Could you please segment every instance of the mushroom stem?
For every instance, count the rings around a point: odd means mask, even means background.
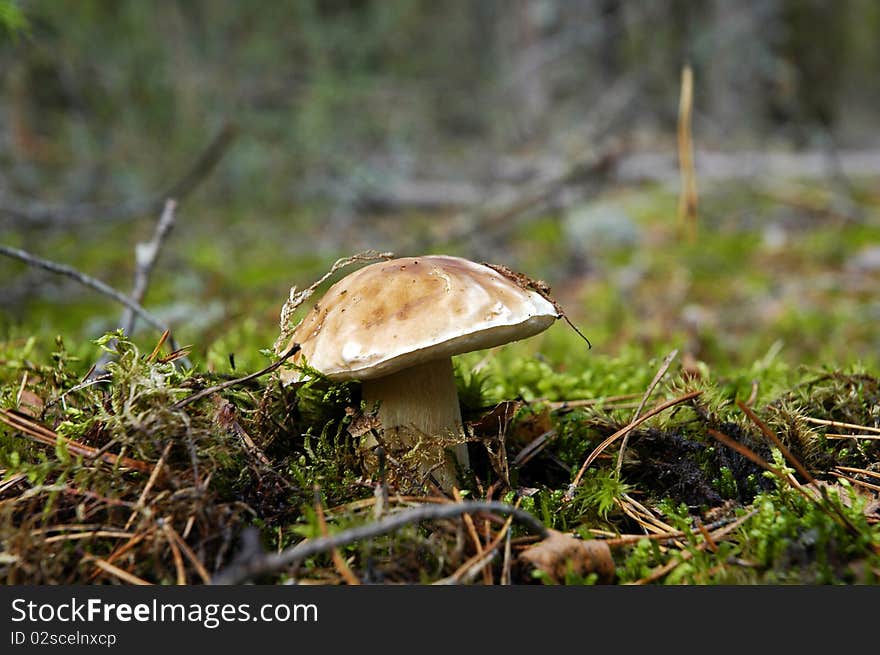
[[[386,376],[362,381],[362,393],[368,409],[378,402],[379,408],[378,415],[382,423],[385,443],[393,450],[409,449],[418,444],[417,452],[419,472],[424,475],[431,471],[444,490],[449,491],[457,481],[456,465],[452,455],[445,447],[454,443],[452,451],[462,469],[467,469],[469,464],[451,358],[447,357],[416,365]]]

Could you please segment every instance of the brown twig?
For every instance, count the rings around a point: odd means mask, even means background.
[[[71,454],[88,458],[98,458],[98,450],[92,447],[64,437],[49,429],[29,419],[4,409],[0,409],[0,421],[32,440],[42,444],[54,447],[60,444],[64,445]],[[99,458],[106,463],[145,472],[150,471],[150,466],[145,462],[127,457],[121,457],[111,453],[102,453]]]
[[[476,530],[473,520],[470,514],[463,514],[462,518],[469,536],[474,544],[475,550],[478,555],[483,554],[483,545]],[[452,490],[455,502],[463,502],[460,490],[454,486]],[[491,572],[484,569],[484,582],[491,585]]]
[[[513,521],[514,516],[509,516],[495,537],[486,545],[484,549],[473,556],[466,561],[451,575],[434,584],[457,584],[463,580],[471,580],[481,571],[485,570],[487,565],[495,558],[496,554],[495,552],[500,545],[502,540],[509,534],[509,529]]]
[[[360,585],[360,580],[355,576],[337,548],[331,548],[331,556],[337,571],[346,583],[350,585]],[[319,527],[322,537],[328,537],[329,531],[320,494],[319,488],[315,485],[314,490],[315,500],[314,504]]]
[[[111,564],[147,537],[154,533],[156,529],[154,526],[145,531],[134,535],[123,545],[117,548],[107,557],[105,561]],[[89,578],[89,581],[93,580],[101,573],[102,568],[97,566]]]
[[[210,584],[210,575],[204,566],[186,542],[174,529],[168,521],[162,526],[167,529],[167,533],[175,541],[182,552],[192,564],[203,583]]]
[[[342,531],[333,535],[305,541],[276,553],[262,553],[234,563],[214,577],[213,584],[237,584],[253,577],[277,571],[310,556],[365,539],[376,537],[396,531],[405,526],[423,521],[449,519],[468,513],[488,512],[511,516],[529,529],[543,536],[547,535],[547,528],[531,514],[506,503],[495,501],[468,501],[461,503],[430,504],[402,511],[372,523]]]
[[[0,244],[0,254],[8,256],[53,273],[68,277],[84,285],[121,304],[133,312],[148,324],[162,331],[170,329],[162,321],[153,315],[131,298],[97,279],[81,272],[72,267],[39,257],[21,249]]]

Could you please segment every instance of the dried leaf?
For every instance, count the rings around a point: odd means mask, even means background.
[[[520,554],[519,559],[528,565],[546,573],[555,583],[563,582],[569,572],[582,577],[593,572],[597,574],[599,583],[606,584],[613,582],[615,569],[609,546],[602,540],[581,540],[561,532],[550,530],[549,536]]]
[[[474,435],[479,436],[495,437],[508,426],[512,419],[523,405],[523,401],[503,401],[497,405],[488,412],[476,420],[468,422],[468,425]]]
[[[39,418],[42,412],[44,405],[43,399],[38,395],[27,389],[22,389],[18,397],[18,405],[17,410],[21,413],[29,416],[33,418]]]
[[[546,408],[539,413],[530,415],[518,420],[511,434],[511,441],[516,445],[523,446],[532,442],[532,441],[553,428],[553,422],[550,409]]]

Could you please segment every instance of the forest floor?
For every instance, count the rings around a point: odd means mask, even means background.
[[[845,194],[798,181],[772,188],[736,183],[718,184],[701,196],[698,231],[687,239],[676,219],[676,196],[656,184],[610,192],[578,211],[548,212],[514,225],[492,246],[444,240],[444,221],[429,213],[380,217],[350,226],[345,239],[325,243],[326,226],[317,214],[259,215],[231,210],[220,219],[196,204],[184,206],[154,274],[144,305],[175,328],[191,368],[149,327],[112,341],[120,309],[70,281],[32,282],[47,273],[8,263],[0,353],[0,577],[5,583],[196,583],[250,579],[266,583],[477,583],[856,584],[880,582],[880,201],[874,180],[851,180]],[[551,284],[554,297],[592,342],[592,349],[562,321],[531,339],[454,360],[473,470],[462,475],[459,494],[451,497],[416,475],[394,475],[395,484],[365,471],[360,443],[364,412],[358,383],[313,382],[283,388],[273,372],[236,382],[272,363],[280,309],[292,284],[304,289],[340,258],[370,246],[412,255],[400,233],[425,235],[438,251],[501,263]],[[81,269],[125,291],[132,276],[132,244],[150,237],[152,224],[99,227],[92,238],[21,236],[17,245]],[[82,382],[105,348],[113,356],[106,375],[91,383]],[[406,458],[389,464],[408,472]]]

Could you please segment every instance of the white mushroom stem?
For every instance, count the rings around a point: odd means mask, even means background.
[[[452,450],[461,468],[468,469],[469,463],[466,445],[463,441],[463,428],[451,358],[447,357],[412,366],[387,376],[362,381],[362,393],[368,409],[378,402],[379,415],[384,431],[384,440],[391,449],[409,449],[421,441],[418,449],[420,474],[426,475],[430,470],[445,491],[449,491],[457,482],[455,459],[442,446],[451,442],[459,442]]]

